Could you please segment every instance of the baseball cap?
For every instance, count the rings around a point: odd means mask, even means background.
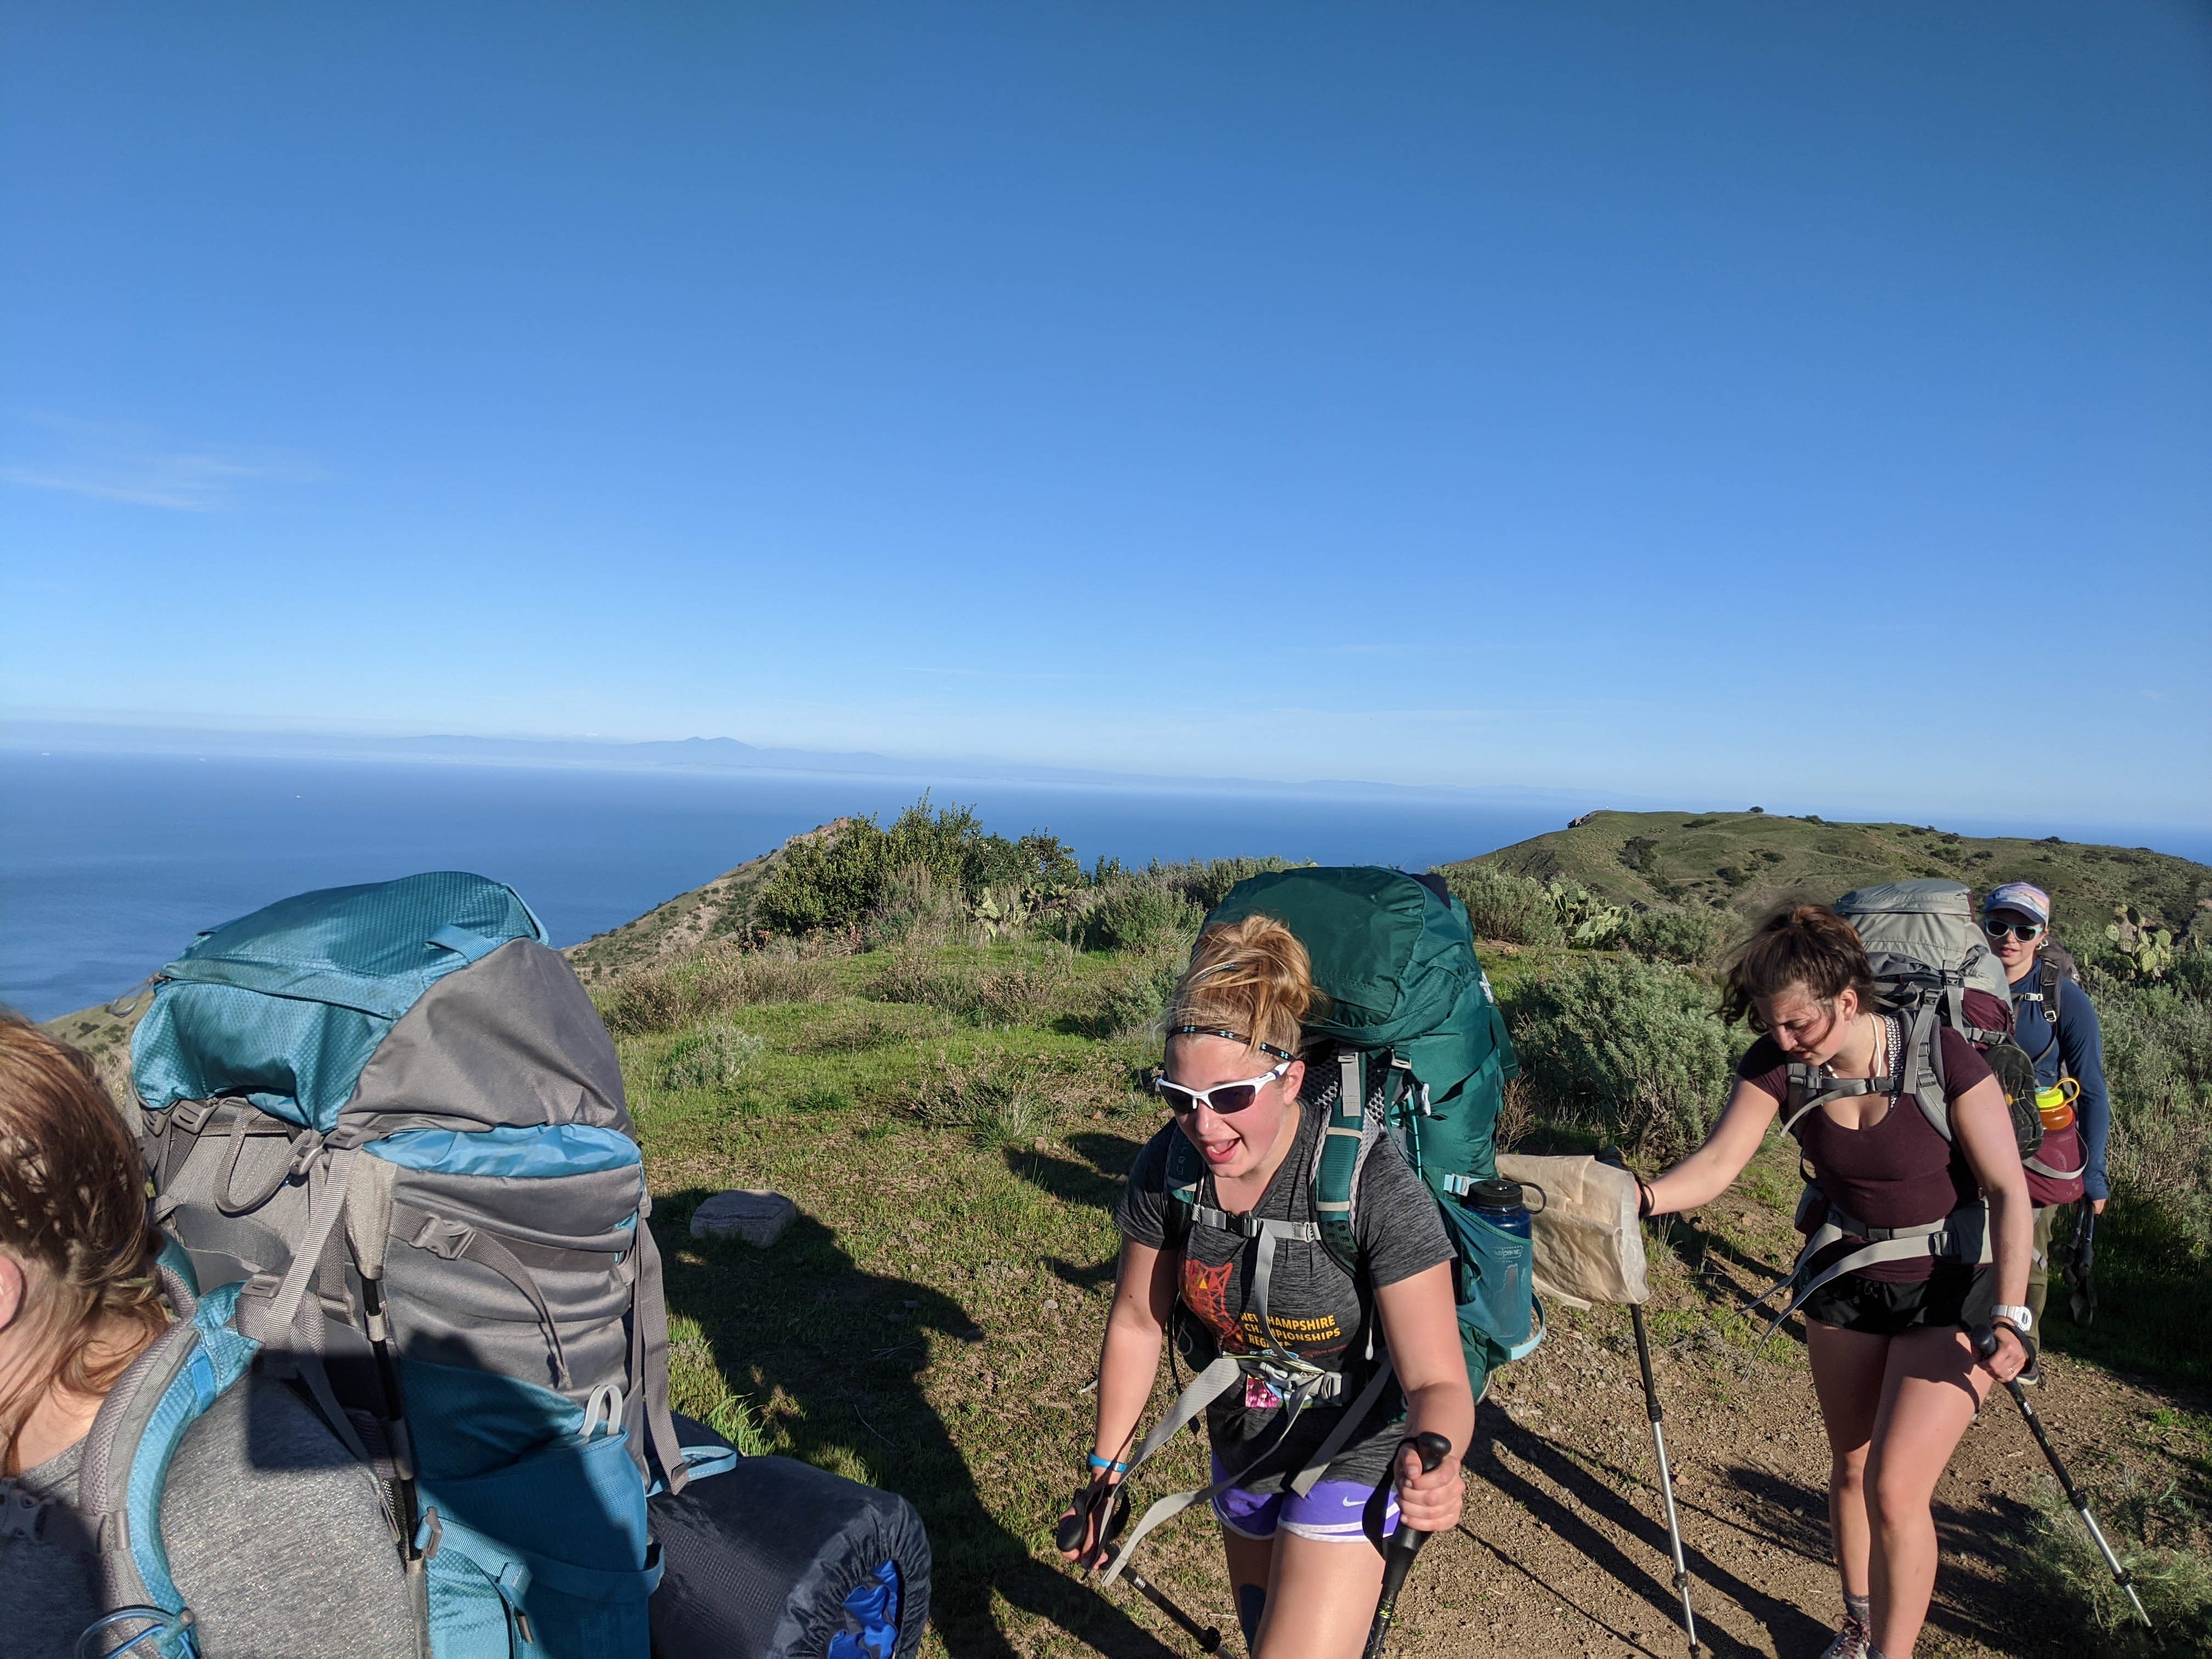
[[[2044,890],[2025,881],[2002,883],[1986,895],[1982,907],[1984,915],[1999,910],[2008,910],[2027,915],[2040,923],[2049,925],[2051,902]]]

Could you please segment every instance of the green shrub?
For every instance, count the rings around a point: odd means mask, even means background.
[[[925,1069],[913,1103],[913,1114],[929,1127],[964,1128],[978,1144],[986,1146],[1027,1145],[1048,1128],[1053,1118],[1045,1080],[1030,1062],[996,1050],[954,1062],[940,1053]]]
[[[785,1003],[820,1003],[835,1000],[842,992],[832,961],[819,955],[807,955],[788,945],[774,945],[755,951],[719,950],[703,957],[687,988],[686,1013],[694,1018],[739,1006]]]
[[[1293,867],[1288,860],[1273,856],[1259,858],[1239,857],[1194,861],[1182,866],[1164,866],[1158,872],[1171,884],[1179,888],[1188,901],[1205,912],[1218,905],[1237,884],[1254,876],[1275,872]]]
[[[1188,944],[1203,919],[1203,912],[1168,881],[1148,874],[1120,881],[1104,891],[1087,918],[1084,939],[1086,949],[1155,952]]]
[[[955,805],[935,810],[927,793],[884,830],[870,816],[843,820],[819,836],[787,845],[753,908],[756,923],[774,933],[797,935],[858,929],[885,900],[896,872],[925,872],[933,888],[941,888],[962,907],[973,907],[988,893],[1002,914],[1012,898],[1024,912],[1079,884],[1082,875],[1071,850],[1053,836],[1040,830],[1012,840],[986,832],[973,809]]]
[[[1133,958],[1120,965],[1118,971],[1098,987],[1097,1000],[1084,1022],[1091,1036],[1107,1038],[1157,1036],[1184,964],[1181,956],[1163,953]]]
[[[788,844],[781,853],[776,868],[756,902],[754,914],[757,924],[774,933],[799,936],[827,929],[845,930],[857,927],[876,901],[892,864],[885,835],[871,817],[847,819],[813,838]]]
[[[977,1016],[979,974],[973,961],[911,948],[904,948],[890,952],[869,984],[868,994],[877,1000],[935,1007],[965,1021]]]
[[[1485,863],[1449,867],[1442,872],[1449,891],[1467,908],[1475,939],[1523,945],[1555,945],[1564,941],[1557,909],[1543,884]]]
[[[764,1039],[726,1020],[711,1021],[678,1038],[662,1060],[659,1076],[661,1085],[672,1089],[730,1089],[765,1049]]]
[[[1022,961],[981,975],[973,986],[973,1012],[977,1023],[988,1028],[1045,1024],[1056,1010],[1066,981],[1066,973],[1060,964]]]
[[[683,987],[677,975],[665,966],[635,969],[598,988],[593,999],[610,1032],[617,1036],[635,1036],[670,1029],[682,1021],[685,1001]]]
[[[1521,988],[1509,1012],[1513,1039],[1538,1116],[1609,1131],[1626,1146],[1656,1158],[1674,1157],[1699,1143],[1728,1091],[1737,1043],[1718,1013],[1717,995],[1703,981],[1678,969],[1607,957],[1583,959]]]
[[[2008,1576],[2032,1602],[2052,1610],[2073,1628],[2063,1632],[2067,1651],[2104,1659],[2150,1659],[2150,1656],[2212,1653],[2212,1561],[2205,1553],[2209,1518],[2172,1487],[2154,1492],[2129,1473],[2088,1492],[2091,1505],[2135,1584],[2154,1628],[2146,1632],[2057,1483],[2037,1473],[2033,1514],[2007,1560]],[[2130,1539],[2154,1540],[2170,1539],[2130,1547]]]
[[[2097,1276],[2103,1309],[2090,1341],[2128,1343],[2124,1359],[2206,1379],[2212,1371],[2198,1334],[2212,1323],[2212,1003],[2184,962],[2161,982],[2130,981],[2091,969],[2086,976],[2100,1018],[2112,1119],[2106,1159],[2113,1200],[2098,1225]]]
[[[887,872],[861,924],[861,947],[872,951],[901,945],[941,945],[965,940],[975,931],[957,888],[939,882],[925,863],[908,862]]]
[[[1709,965],[1717,960],[1731,940],[1735,929],[1726,913],[1708,909],[1654,909],[1634,914],[1620,935],[1620,943],[1632,954],[1646,961],[1690,966]]]
[[[632,969],[595,990],[594,1000],[610,1031],[619,1037],[669,1030],[744,1006],[768,1003],[829,1001],[840,994],[836,969],[826,958],[804,956],[787,945],[756,951],[721,949],[681,965],[653,965]]]

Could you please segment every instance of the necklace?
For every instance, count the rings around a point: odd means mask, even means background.
[[[1884,1039],[1888,1035],[1887,1020],[1883,1016],[1862,1014],[1857,1018],[1874,1022],[1875,1029],[1869,1034],[1865,1076],[1871,1078],[1884,1074],[1882,1064],[1886,1045]],[[1837,1060],[1841,1058],[1840,1052],[1836,1058],[1822,1063],[1822,1071],[1831,1078],[1838,1076]]]

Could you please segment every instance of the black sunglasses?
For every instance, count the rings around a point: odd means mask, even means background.
[[[2045,932],[2045,924],[2030,921],[2010,923],[1991,918],[1985,918],[1982,923],[1983,931],[1993,942],[2003,939],[2008,933],[2021,943],[2031,942]]]
[[[1163,1075],[1155,1075],[1152,1086],[1177,1116],[1193,1115],[1202,1104],[1222,1116],[1240,1112],[1252,1104],[1262,1089],[1285,1075],[1291,1062],[1286,1059],[1261,1077],[1194,1090],[1170,1081]]]

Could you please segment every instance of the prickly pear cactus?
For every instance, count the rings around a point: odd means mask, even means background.
[[[1571,943],[1595,948],[1609,944],[1627,927],[1630,914],[1620,907],[1606,904],[1597,896],[1579,886],[1554,878],[1545,888],[1556,912],[1561,929]]]
[[[2132,904],[2116,907],[2116,921],[2105,929],[2106,937],[2127,960],[2138,978],[2157,978],[2167,971],[2175,961],[2174,935],[2171,929],[2159,927]]]

